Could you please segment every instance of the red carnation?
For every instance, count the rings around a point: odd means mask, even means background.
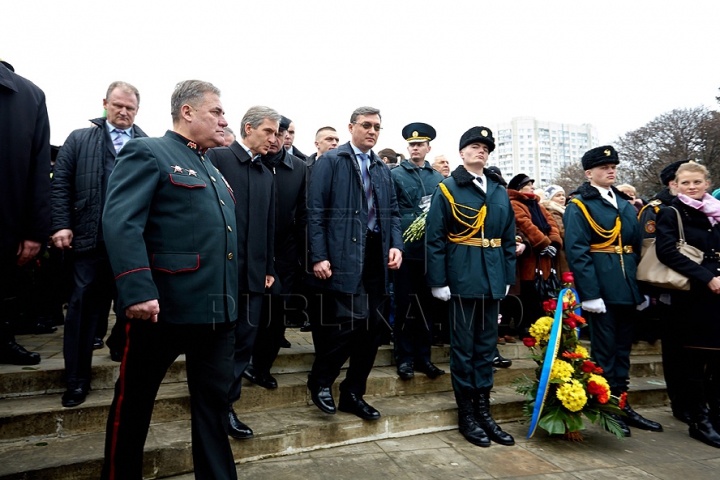
[[[598,394],[596,397],[599,403],[604,404],[606,404],[609,400],[609,396],[606,394]]]
[[[550,306],[550,302],[549,301],[545,301],[542,303],[542,307],[545,312],[550,312],[551,310]]]
[[[564,272],[561,277],[563,282],[566,283],[573,283],[574,281],[574,277],[572,272],[568,271],[569,272]]]
[[[572,329],[575,329],[577,326],[576,322],[573,319],[569,318],[565,318],[564,320],[563,318],[563,323],[567,325]]]
[[[550,299],[546,302],[548,302],[550,311],[555,311],[557,307],[557,300],[555,299]]]
[[[605,387],[593,381],[589,381],[591,382],[588,382],[588,391],[590,394],[595,396],[607,393]]]
[[[619,400],[618,406],[620,409],[624,409],[626,405],[627,399],[627,392],[623,392]]]
[[[571,313],[568,313],[568,317],[573,319],[575,322],[583,324],[586,324],[586,320],[582,317],[578,315],[573,312],[569,312]]]
[[[596,366],[593,362],[586,360],[584,360],[582,366],[581,365],[581,370],[586,373],[590,373],[595,371],[596,367]]]
[[[523,338],[523,344],[527,347],[533,347],[536,345],[536,341],[535,338],[531,337],[525,337],[527,338]]]
[[[599,375],[602,375],[604,372],[602,368],[598,367],[595,368],[592,373]]]

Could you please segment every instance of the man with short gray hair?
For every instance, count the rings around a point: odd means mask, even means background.
[[[74,285],[65,322],[63,351],[67,389],[62,398],[63,407],[74,407],[84,402],[90,386],[92,353],[99,319],[107,317],[111,302],[116,295],[112,272],[108,258],[101,221],[109,176],[113,170],[118,153],[131,139],[147,136],[134,122],[139,106],[139,93],[135,87],[125,82],[116,81],[110,84],[103,105],[107,113],[106,117],[91,119],[92,126],[73,131],[58,152],[51,187],[52,241],[58,249],[72,250],[74,255],[73,270]],[[113,344],[110,351],[118,349]]]
[[[107,424],[103,479],[138,479],[143,477],[143,450],[158,389],[167,370],[179,355],[185,355],[191,414],[193,463],[196,478],[237,479],[232,451],[227,435],[227,393],[232,380],[232,360],[237,303],[238,257],[234,203],[231,189],[220,173],[206,158],[206,149],[224,144],[223,129],[227,124],[217,88],[206,82],[190,80],[178,84],[171,98],[173,129],[160,138],[137,139],[125,145],[109,180],[103,226],[109,256],[118,290],[117,313],[127,319],[127,336],[123,349],[122,363]]]
[[[275,141],[281,117],[276,111],[268,107],[256,106],[249,109],[243,117],[240,128],[241,141],[235,141],[228,147],[215,148],[209,151],[208,157],[226,178],[234,196],[237,228],[237,257],[239,274],[238,291],[238,318],[234,356],[234,378],[229,395],[229,435],[237,439],[244,439],[253,437],[253,431],[238,419],[232,405],[240,398],[242,375],[249,363],[257,334],[261,312],[263,294],[274,282],[274,264],[273,260],[274,244],[275,197],[273,173],[261,162],[261,156],[266,154]]]

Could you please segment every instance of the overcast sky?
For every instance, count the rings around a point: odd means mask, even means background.
[[[533,116],[542,120],[597,126],[601,143],[608,143],[669,110],[704,105],[715,109],[720,81],[720,2],[713,0],[501,1],[366,0],[362,1],[146,1],[126,0],[120,2],[27,0],[3,2],[0,32],[0,57],[14,65],[16,72],[38,84],[46,93],[54,144],[61,144],[72,130],[88,126],[87,119],[102,115],[102,101],[108,84],[117,79],[134,84],[142,93],[137,122],[150,136],[161,136],[170,126],[169,97],[177,81],[193,78],[210,81],[220,88],[229,125],[237,131],[243,113],[252,105],[269,105],[296,122],[296,146],[307,154],[312,153],[315,130],[328,124],[338,129],[342,142],[348,141],[347,125],[353,109],[364,104],[381,108],[384,127],[375,150],[389,147],[407,154],[401,131],[405,124],[419,120],[433,125],[438,133],[430,155],[445,154],[456,164],[459,138],[469,127],[508,121],[517,116]]]

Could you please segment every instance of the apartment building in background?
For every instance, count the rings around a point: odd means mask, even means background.
[[[539,120],[533,117],[515,117],[510,122],[497,124],[492,127],[496,142],[496,149],[489,160],[489,164],[498,166],[507,182],[517,173],[524,173],[535,179],[535,188],[544,188],[548,186],[561,168],[570,163],[580,163],[582,155],[588,150],[599,145],[598,135],[595,127],[589,124],[577,125]]]

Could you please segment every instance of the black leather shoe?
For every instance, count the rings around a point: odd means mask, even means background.
[[[280,347],[283,348],[291,348],[291,344],[284,336],[282,340],[280,343]]]
[[[69,389],[64,392],[61,402],[63,407],[74,407],[84,403],[87,395],[87,392],[81,388],[77,388],[73,389]]]
[[[365,420],[378,420],[381,416],[377,410],[365,402],[362,397],[351,393],[343,393],[341,395],[338,409],[344,412],[353,414]]]
[[[312,331],[312,327],[310,323],[306,323],[300,328],[300,332],[310,332]]]
[[[103,348],[104,346],[104,342],[101,338],[95,337],[93,343],[93,350],[97,350]]]
[[[625,408],[622,409],[627,416],[623,419],[626,425],[644,430],[656,432],[662,432],[663,430],[662,424],[646,419],[632,409],[630,405],[626,402]]]
[[[258,373],[253,370],[249,368],[246,368],[242,375],[246,379],[255,384],[267,389],[274,389],[278,387],[276,379],[268,373]]]
[[[110,349],[110,356],[112,361],[118,362],[122,362],[122,358],[123,356],[121,352],[116,350]]]
[[[409,363],[400,363],[397,368],[398,375],[401,379],[406,380],[412,379],[414,376],[412,365]]]
[[[625,422],[625,417],[623,417],[617,414],[610,414],[610,415],[619,425],[619,426],[625,437],[631,437],[631,432],[628,426]]]
[[[501,355],[496,356],[493,361],[493,366],[499,368],[508,368],[513,365],[512,364],[512,360],[501,356]]]
[[[681,410],[677,409],[679,410],[673,410],[672,413],[674,417],[683,422],[687,424],[691,424],[691,418],[690,413],[686,410]]]
[[[10,341],[0,346],[0,364],[27,365],[34,365],[39,364],[41,359],[39,354],[35,352],[29,352],[14,341]]]
[[[333,399],[331,389],[328,387],[310,387],[311,394],[311,398],[313,402],[319,409],[325,413],[330,414],[336,414],[336,408],[335,403]]]
[[[58,330],[57,329],[56,327],[49,324],[38,322],[32,329],[32,333],[37,334],[48,334],[53,333]]]
[[[433,364],[431,362],[427,362],[427,363],[416,366],[414,369],[425,374],[431,379],[434,379],[441,375],[445,374],[445,371],[437,367]]]
[[[253,431],[246,425],[238,419],[236,414],[231,406],[229,413],[229,428],[228,435],[236,439],[248,439],[253,437]]]

